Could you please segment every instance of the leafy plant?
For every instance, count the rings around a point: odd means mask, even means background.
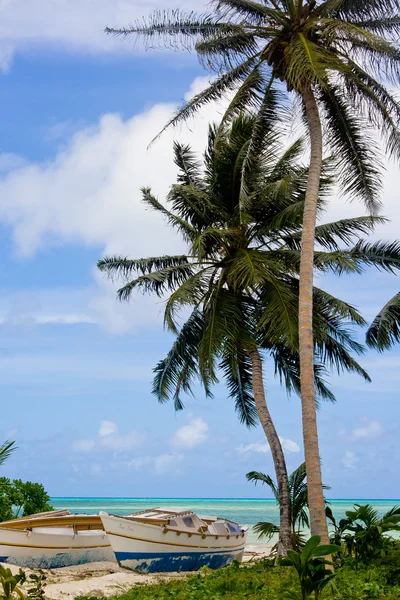
[[[297,572],[299,578],[301,590],[301,600],[308,600],[314,596],[315,600],[318,600],[321,591],[331,582],[335,575],[328,567],[333,564],[324,557],[332,554],[340,549],[337,545],[320,545],[321,540],[320,536],[312,536],[307,542],[302,550],[298,552],[289,549],[287,557],[280,560],[280,564],[284,566],[293,566]],[[295,598],[295,594],[291,593],[288,597]]]
[[[39,571],[39,573],[34,573],[29,575],[29,579],[32,587],[28,589],[27,595],[29,599],[34,600],[45,600],[45,591],[43,586],[46,584],[47,577],[43,571]]]
[[[3,567],[0,563],[0,584],[2,588],[2,592],[0,598],[7,600],[12,600],[18,598],[25,600],[25,595],[19,586],[25,582],[26,578],[24,572],[20,569],[18,574],[13,575],[11,569]]]
[[[355,504],[353,511],[346,511],[347,518],[341,520],[338,525],[334,518],[331,510],[327,509],[327,517],[335,527],[335,531],[331,536],[331,541],[344,545],[349,555],[354,557],[358,560],[370,560],[376,557],[385,555],[392,541],[388,534],[390,531],[400,531],[400,507],[395,506],[380,518],[378,512],[370,505],[363,505]]]

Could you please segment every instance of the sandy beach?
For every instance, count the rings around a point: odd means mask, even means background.
[[[71,600],[80,595],[104,598],[117,594],[122,594],[137,585],[145,585],[159,582],[166,579],[186,577],[188,573],[165,573],[148,575],[135,573],[122,568],[115,562],[99,562],[42,571],[48,576],[45,588],[46,597],[50,600]],[[249,544],[246,549],[243,561],[247,562],[259,559],[269,554],[270,546],[263,544]],[[10,568],[14,574],[19,571],[19,567],[3,563],[3,567]],[[38,571],[24,569],[27,576]],[[30,587],[26,583],[23,588]]]

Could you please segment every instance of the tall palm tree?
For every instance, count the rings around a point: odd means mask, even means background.
[[[123,29],[106,28],[106,32],[113,35],[144,36],[151,48],[158,43],[195,49],[202,63],[218,75],[208,88],[189,101],[167,125],[174,124],[189,117],[202,106],[231,92],[236,92],[222,121],[229,122],[245,107],[251,106],[258,111],[258,121],[262,122],[269,91],[276,82],[283,82],[288,90],[301,100],[311,148],[302,231],[299,304],[299,331],[303,433],[309,495],[312,534],[321,534],[324,544],[329,540],[325,515],[315,407],[313,337],[313,266],[317,212],[324,144],[334,151],[342,174],[341,185],[343,191],[362,200],[372,215],[379,209],[378,197],[381,185],[379,158],[374,140],[366,132],[376,126],[389,154],[400,157],[400,104],[388,91],[387,84],[399,81],[400,52],[395,42],[400,31],[400,1],[394,0],[211,0],[212,13],[199,15],[177,11],[155,13],[150,18]],[[243,169],[251,168],[253,158],[259,150],[258,122],[252,140],[247,149]],[[245,189],[241,201],[246,202]]]
[[[388,349],[396,343],[400,342],[400,293],[397,293],[394,297],[389,300],[374,319],[367,332],[366,339],[368,345],[372,348],[377,348],[381,351]]]
[[[179,169],[178,183],[172,186],[167,199],[170,208],[158,201],[147,188],[143,190],[143,200],[152,208],[161,213],[187,244],[189,250],[183,255],[154,257],[133,260],[118,256],[101,259],[97,266],[111,276],[122,276],[124,283],[117,293],[121,300],[128,300],[134,292],[153,293],[161,297],[168,293],[164,317],[165,325],[178,336],[170,352],[156,367],[153,391],[161,402],[173,397],[177,410],[182,408],[182,393],[192,392],[194,380],[200,379],[208,396],[219,373],[223,374],[242,421],[251,427],[259,419],[271,448],[281,499],[280,554],[290,546],[290,503],[287,474],[283,451],[266,402],[263,381],[263,357],[270,354],[278,373],[288,390],[299,390],[298,323],[298,306],[301,227],[308,169],[299,163],[303,142],[299,139],[283,152],[276,97],[271,93],[269,109],[259,130],[261,152],[253,158],[252,169],[244,169],[246,153],[257,119],[250,115],[238,117],[224,132],[211,126],[203,168],[188,146],[174,144],[175,161]],[[346,329],[347,323],[364,324],[363,319],[354,308],[315,287],[313,295],[316,313],[314,350],[316,359],[315,384],[320,395],[333,398],[322,379],[325,365],[355,371],[369,378],[350,353],[363,350]],[[377,217],[362,217],[320,225],[317,229],[317,238],[324,250],[316,252],[316,264],[319,271],[350,272],[360,270],[366,262],[390,269],[400,253],[388,253],[385,244],[378,243],[365,253],[365,243],[360,241],[354,246],[340,251],[339,246],[368,231],[383,220]],[[319,205],[321,211],[331,182],[326,171]],[[177,319],[182,310],[191,312],[182,326]],[[244,192],[247,196],[246,206],[241,202]]]

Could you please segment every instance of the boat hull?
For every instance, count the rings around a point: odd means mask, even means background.
[[[93,562],[114,561],[115,557],[107,536],[104,531],[85,531],[74,533],[72,529],[60,531],[51,530],[47,531],[43,528],[34,529],[30,531],[21,531],[2,528],[0,532],[0,562],[27,568],[43,568],[48,569],[64,567]]]
[[[102,516],[103,525],[120,566],[143,573],[188,571],[195,571],[204,566],[214,569],[231,564],[235,560],[241,561],[243,555],[246,538],[245,534],[231,536],[227,538],[222,536],[202,536],[202,534],[178,532],[164,529],[154,525],[128,521],[128,520],[110,516]]]

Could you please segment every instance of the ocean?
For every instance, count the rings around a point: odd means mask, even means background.
[[[252,531],[252,526],[259,521],[279,522],[279,511],[274,499],[241,499],[219,498],[113,498],[53,497],[51,502],[55,509],[67,509],[72,513],[96,514],[101,510],[112,514],[125,515],[132,512],[161,506],[170,507],[187,508],[201,514],[216,515],[230,519],[243,525],[247,524],[251,527],[249,533],[249,542],[257,543],[257,537]],[[332,510],[337,521],[346,516],[345,512],[352,509],[354,504],[370,504],[382,515],[395,505],[400,505],[400,500],[366,500],[336,499],[329,500]]]

